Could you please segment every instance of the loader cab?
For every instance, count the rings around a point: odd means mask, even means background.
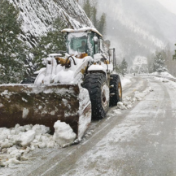
[[[94,55],[95,54],[100,53],[100,47],[102,36],[96,29],[88,28],[85,28],[77,30],[69,29],[65,29],[61,31],[66,33],[66,39],[67,53],[71,55],[83,54],[83,53],[88,55],[89,56],[93,57]]]

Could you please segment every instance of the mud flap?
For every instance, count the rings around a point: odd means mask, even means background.
[[[73,130],[78,136],[80,121],[80,117],[87,118],[87,122],[86,126],[88,126],[88,121],[90,124],[91,114],[91,106],[90,101],[85,102],[80,104],[80,89],[78,85],[62,85],[57,85],[42,86],[28,85],[4,85],[0,86],[0,127],[13,127],[17,124],[23,125],[30,124],[41,124],[50,127],[52,133],[54,131],[53,127],[54,123],[58,120],[65,122],[70,125]]]

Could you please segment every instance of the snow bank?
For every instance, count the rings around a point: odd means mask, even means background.
[[[75,134],[70,126],[71,125],[66,124],[65,122],[57,121],[57,123],[56,121],[54,125],[55,131],[54,135],[53,137],[54,141],[62,147],[66,147],[64,146],[69,145],[74,142],[75,138],[76,138],[76,134]]]
[[[133,105],[136,101],[141,101],[149,92],[154,91],[150,88],[152,87],[150,87],[148,88],[142,92],[138,92],[138,91],[135,92],[133,97],[130,97],[128,96],[123,99],[123,102],[118,102],[117,104],[117,108],[122,110],[131,109]]]
[[[30,144],[34,139],[35,135],[35,131],[31,130],[30,130],[26,132],[22,132],[18,137],[18,140],[17,140],[21,145],[22,146],[26,146]]]
[[[73,131],[70,126],[63,122],[57,121],[54,126],[55,128],[55,132],[53,136],[49,134],[49,128],[43,125],[29,125],[21,126],[17,124],[14,128],[9,129],[5,128],[0,128],[0,167],[10,167],[14,165],[15,164],[19,164],[23,162],[21,161],[27,160],[29,159],[28,154],[30,152],[36,149],[60,147],[63,147],[70,144],[74,142],[76,135]]]
[[[130,77],[128,76],[124,76],[126,77],[121,77],[121,81],[122,87],[126,86],[126,85],[131,83]]]
[[[159,72],[155,72],[150,75],[156,76],[155,79],[165,83],[169,82],[171,80],[176,82],[176,78],[169,73],[168,72],[164,72],[158,73]]]
[[[171,73],[165,72],[160,72],[162,73],[157,72],[153,72],[152,74],[151,72],[151,75],[164,77],[171,78],[176,78],[170,74]]]

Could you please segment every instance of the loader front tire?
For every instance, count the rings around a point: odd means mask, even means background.
[[[110,106],[116,106],[117,104],[117,102],[122,101],[122,88],[120,79],[119,75],[114,74],[109,77],[111,77],[110,84],[110,88],[111,86],[110,91]]]
[[[92,73],[87,75],[86,75],[84,80],[83,87],[87,89],[89,91],[90,101],[91,99],[92,115],[92,120],[97,120],[101,119],[105,117],[109,107],[109,87],[108,83],[106,79],[106,76],[102,73]]]

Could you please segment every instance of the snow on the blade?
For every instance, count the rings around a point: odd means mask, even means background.
[[[59,119],[57,122],[56,121],[54,125],[55,131],[55,132],[53,136],[53,138],[56,142],[58,144],[62,147],[69,145],[73,143],[76,137],[76,134],[75,134],[70,126],[71,125],[66,124],[65,122],[61,122]]]
[[[79,99],[79,117],[78,134],[78,140],[80,141],[86,130],[91,122],[91,104],[89,94],[87,89],[83,88],[80,86],[79,85],[80,90]]]
[[[9,99],[12,93],[7,90],[5,90],[0,94],[2,97],[7,97],[5,98]],[[2,85],[3,87],[3,84]]]
[[[0,104],[0,108],[4,107],[4,106],[1,102]]]
[[[9,91],[8,93],[8,90],[3,90],[5,91],[1,93],[1,96],[6,95],[8,95]]]
[[[22,118],[26,118],[28,116],[29,112],[30,111],[26,108],[24,108],[23,111]]]

